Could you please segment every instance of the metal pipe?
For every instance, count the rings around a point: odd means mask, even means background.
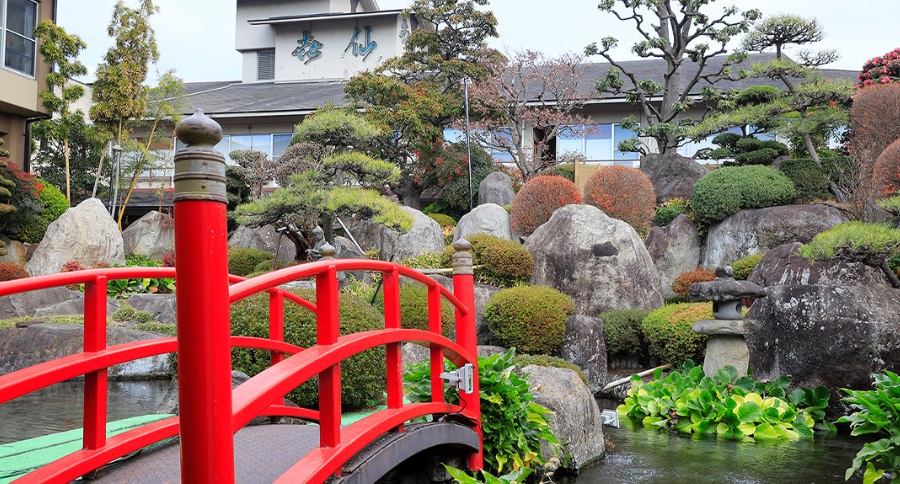
[[[467,149],[468,175],[469,195],[469,206],[470,212],[473,208],[473,195],[472,172],[470,137],[469,112],[469,107],[468,86],[471,80],[468,76],[463,79],[465,96],[466,145]]]

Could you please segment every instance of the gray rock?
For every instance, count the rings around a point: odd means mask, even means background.
[[[701,256],[701,266],[712,267],[727,265],[747,256],[768,251],[780,245],[793,242],[809,243],[815,235],[847,221],[846,217],[834,208],[822,205],[791,205],[783,206],[743,210],[710,227]]]
[[[158,321],[165,324],[172,324],[176,323],[177,312],[176,309],[176,298],[175,294],[135,294],[128,298],[127,303],[137,310],[148,312]]]
[[[125,265],[123,238],[116,224],[99,199],[92,198],[84,201],[75,207],[69,208],[55,221],[50,224],[42,241],[25,267],[26,271],[33,276],[61,272],[62,265],[71,260],[78,260],[83,266],[88,268],[104,263],[115,265]]]
[[[607,354],[603,332],[603,321],[599,318],[582,315],[573,315],[567,319],[566,331],[560,355],[563,359],[567,360],[579,366],[587,377],[591,392],[596,393],[605,385],[607,377]]]
[[[748,346],[744,336],[738,335],[713,335],[708,338],[706,352],[704,356],[703,370],[706,376],[713,377],[718,371],[726,366],[732,366],[736,369],[739,376],[746,376],[749,363],[749,355]]]
[[[477,350],[478,356],[484,358],[499,354],[504,354],[509,350],[501,346],[489,345],[478,345]]]
[[[900,368],[900,290],[884,288],[842,287],[815,285],[770,286],[768,297],[756,301],[751,308],[748,316],[761,322],[763,326],[758,333],[747,338],[750,349],[750,363],[756,378],[774,378],[780,375],[790,376],[793,386],[812,388],[822,384],[831,390],[829,418],[840,415],[848,408],[840,401],[839,388],[871,389],[870,374]]]
[[[122,233],[123,241],[126,254],[133,254],[148,257],[159,261],[167,253],[174,253],[175,248],[174,235],[174,220],[168,215],[155,211],[151,211],[127,227]]]
[[[748,280],[764,287],[783,285],[816,285],[843,286],[892,287],[889,281],[882,271],[862,263],[844,261],[839,259],[811,261],[799,255],[797,251],[803,244],[798,242],[781,245],[767,252],[754,269]]]
[[[567,369],[530,365],[522,369],[527,376],[535,402],[554,412],[549,418],[550,427],[560,442],[567,442],[565,452],[571,455],[571,467],[575,469],[582,468],[604,457],[605,448],[600,410],[591,392],[574,371]],[[545,459],[551,457],[545,444],[543,450]]]
[[[700,257],[701,239],[697,230],[690,218],[683,214],[677,217],[670,223],[664,227],[652,227],[644,242],[647,249],[655,265],[664,297],[675,297],[676,295],[672,289],[672,283],[676,277],[683,273],[694,269],[699,265]]]
[[[84,308],[83,296],[65,300],[57,303],[35,308],[33,313],[33,317],[38,318],[44,318],[53,316],[68,315],[84,315]],[[119,304],[114,298],[107,298],[107,314],[110,316],[119,309]]]
[[[509,213],[502,207],[496,204],[490,203],[485,203],[479,205],[465,215],[460,219],[454,232],[453,239],[454,242],[462,238],[466,238],[474,234],[483,233],[496,236],[504,239],[511,240],[512,236]]]
[[[502,207],[507,205],[511,205],[515,196],[512,180],[506,173],[499,171],[494,171],[482,180],[478,188],[478,205],[490,203],[496,204]]]
[[[239,226],[233,233],[228,242],[229,245],[236,248],[249,248],[266,251],[274,254],[278,251],[277,262],[285,263],[293,261],[295,257],[296,249],[295,245],[286,237],[281,237],[279,246],[279,235],[275,228],[269,224],[265,226],[257,228],[243,226]]]
[[[5,237],[0,237],[0,241],[4,241],[8,254],[0,256],[0,262],[10,262],[22,266],[24,266],[27,262],[28,247],[23,243],[18,241],[14,241],[4,236]]]
[[[692,327],[692,331],[700,334],[713,335],[744,335],[755,334],[760,330],[761,326],[760,322],[750,319],[732,320],[710,319],[696,321]]]
[[[414,217],[414,222],[410,231],[404,234],[380,224],[367,220],[356,222],[351,229],[356,239],[364,250],[378,249],[380,253],[381,259],[400,262],[407,258],[414,257],[427,252],[440,252],[444,250],[444,243],[442,231],[438,223],[420,211],[406,206],[400,207]]]
[[[5,374],[45,362],[81,352],[83,348],[84,330],[83,326],[35,324],[24,328],[0,329],[0,374]],[[110,367],[109,372],[110,378],[157,378],[170,376],[172,372],[166,353]],[[121,328],[106,328],[107,346],[158,338],[159,335],[147,332]]]
[[[476,327],[477,341],[479,345],[491,346],[492,345],[501,346],[503,342],[491,332],[484,316],[484,310],[487,302],[493,295],[501,290],[501,288],[484,284],[476,283],[474,289],[474,297],[476,317]],[[451,292],[453,291],[453,281],[451,277],[436,275],[432,275],[431,278],[435,280]]]
[[[27,316],[32,317],[39,311],[43,311],[47,308],[56,306],[67,301],[76,301],[81,308],[75,313],[70,312],[61,314],[82,314],[84,293],[68,289],[64,287],[55,287],[46,289],[26,292],[0,297],[0,319],[7,319]]]
[[[577,313],[593,316],[607,310],[635,308],[654,309],[662,306],[663,302],[658,274],[644,243],[632,227],[626,223],[609,217],[595,207],[588,205],[567,205],[556,210],[548,221],[536,229],[524,244],[536,262],[531,284],[550,286],[574,298]]]
[[[657,204],[662,203],[673,198],[679,198],[685,200],[691,200],[694,186],[699,179],[708,172],[704,167],[691,158],[684,157],[674,152],[664,154],[650,154],[646,156],[642,164],[641,169],[652,181],[657,197]]]

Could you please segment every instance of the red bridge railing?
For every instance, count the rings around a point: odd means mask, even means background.
[[[455,415],[481,435],[471,254],[465,241],[458,242],[454,263],[454,293],[412,269],[384,261],[360,260],[327,260],[291,267],[250,279],[228,275],[225,220],[224,165],[221,155],[211,149],[221,136],[221,129],[201,113],[179,123],[178,135],[189,147],[176,154],[175,232],[177,268],[112,268],[56,274],[0,283],[0,296],[57,286],[84,283],[84,351],[0,376],[0,404],[50,385],[83,375],[85,380],[83,449],[35,470],[14,482],[28,483],[69,482],[129,453],[178,434],[181,439],[182,482],[234,482],[233,434],[256,416],[292,416],[320,422],[320,446],[288,470],[278,482],[321,482],[340,471],[340,465],[384,432],[402,430],[405,421],[425,415]],[[107,369],[113,365],[170,352],[178,352],[180,417],[168,418],[106,438]],[[175,276],[177,285],[178,336],[106,346],[106,281],[116,279]],[[378,345],[386,347],[387,408],[346,427],[340,426],[340,361]],[[338,271],[380,271],[384,281],[384,329],[340,336]],[[411,342],[430,347],[432,402],[404,405],[402,396],[401,342]],[[262,292],[270,294],[269,339],[230,336],[229,304]],[[428,286],[429,330],[400,329],[400,276]],[[301,305],[317,314],[317,344],[308,348],[287,344],[284,339],[284,302]],[[231,350],[235,346],[271,351],[271,367],[231,391]],[[443,358],[461,366],[474,365],[474,393],[460,392],[460,406],[443,402]],[[316,375],[319,379],[319,411],[284,406],[284,394]],[[277,287],[284,282],[314,277],[316,288],[315,304]],[[456,307],[456,342],[441,336],[441,299],[446,299]],[[469,458],[471,469],[481,469],[482,457],[480,451]]]

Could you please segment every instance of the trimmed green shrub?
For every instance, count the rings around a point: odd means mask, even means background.
[[[544,170],[539,174],[544,175],[550,175],[562,177],[574,182],[575,178],[575,164],[572,162],[560,162]]]
[[[153,315],[148,312],[137,310],[125,302],[122,302],[119,309],[111,316],[113,320],[119,322],[136,321],[139,323],[149,323],[154,321]]]
[[[684,213],[690,214],[690,200],[683,200],[679,198],[673,198],[663,203],[655,208],[655,217],[652,223],[656,226],[662,227],[667,225],[680,215]]]
[[[356,409],[372,405],[381,399],[385,388],[385,347],[377,347],[363,352],[341,362],[342,407],[349,409]],[[269,331],[268,316],[268,294],[259,294],[231,305],[231,334],[235,335],[268,338]],[[343,293],[340,298],[340,335],[384,328],[383,317],[368,301]],[[285,341],[303,347],[315,346],[317,330],[315,314],[293,303],[285,303]],[[269,367],[270,352],[235,347],[232,351],[232,368],[253,376]],[[318,378],[316,377],[288,393],[287,398],[300,406],[315,408],[318,403]],[[294,293],[310,301],[315,301],[315,291],[301,290]]]
[[[451,266],[451,260],[450,258],[455,251],[451,246],[446,246],[444,252],[426,252],[414,257],[404,259],[401,264],[408,267],[419,269],[428,269],[447,268]]]
[[[694,283],[711,281],[715,279],[715,270],[699,267],[696,269],[682,273],[673,280],[672,287],[673,292],[679,295],[682,300],[686,298],[689,287]]]
[[[418,283],[403,283],[400,287],[400,297],[401,327],[405,329],[413,329],[428,330],[429,326],[428,305],[428,289],[425,285]],[[443,335],[449,337],[455,328],[454,308],[447,300],[441,298],[441,311],[442,331]],[[375,300],[377,307],[383,311],[384,303],[383,290]]]
[[[642,322],[651,311],[639,309],[609,310],[598,315],[603,322],[603,334],[608,354],[619,356],[634,356],[643,357],[648,355],[648,347],[642,331]]]
[[[571,370],[577,373],[580,379],[587,385],[589,385],[587,378],[582,369],[574,363],[559,357],[547,355],[541,355],[519,354],[514,357],[512,361],[516,366],[516,372],[522,375],[522,369],[530,365],[567,369]]]
[[[33,216],[19,219],[19,223],[16,229],[10,233],[10,238],[31,243],[38,243],[42,240],[49,225],[65,212],[70,207],[65,195],[56,187],[43,179],[35,179],[35,188],[38,193],[38,202],[41,206],[40,211]]]
[[[534,266],[534,261],[529,251],[520,243],[487,234],[480,233],[471,235],[467,240],[473,245],[475,265],[485,265],[475,271],[475,277],[478,282],[501,287],[508,287],[528,283],[532,277]],[[451,256],[455,250],[451,247],[449,252]]]
[[[160,262],[146,256],[138,254],[130,254],[126,256],[126,266],[131,267],[160,267],[161,263]]]
[[[140,323],[132,327],[132,329],[165,335],[170,336],[177,336],[177,324],[167,324],[154,321],[147,322]]]
[[[245,276],[255,271],[255,267],[263,261],[271,261],[274,257],[274,255],[266,251],[248,248],[230,248],[228,254],[228,265],[230,273],[239,276]]]
[[[598,208],[610,217],[624,221],[633,227],[640,233],[645,233],[649,228],[650,222],[654,215],[656,196],[652,183],[648,177],[637,168],[613,165],[600,167],[595,173],[588,178],[584,188],[584,202]]]
[[[752,165],[737,167],[723,167],[712,171],[698,180],[694,188],[691,203],[698,222],[707,225],[716,223],[744,208],[761,208],[780,205],[788,203],[795,197],[796,191],[792,182],[782,172],[766,166]]]
[[[760,253],[756,254],[753,254],[738,260],[731,264],[733,271],[733,278],[737,280],[745,280],[749,278],[754,268],[758,265],[764,254]]]
[[[900,249],[900,230],[889,225],[877,223],[867,223],[859,221],[851,221],[834,227],[815,236],[810,243],[801,247],[798,252],[802,256],[812,260],[819,260],[847,255],[868,257],[869,256],[882,256],[886,258],[892,253]]]
[[[544,286],[520,286],[503,290],[493,295],[486,304],[484,315],[490,329],[507,347],[514,347],[523,353],[538,354],[554,354],[560,350],[565,333],[567,316],[574,311],[574,302],[570,297],[552,288]]]
[[[703,303],[683,303],[665,306],[650,313],[643,321],[642,329],[649,345],[650,355],[658,357],[662,361],[677,364],[689,359],[702,361],[708,336],[696,333],[692,331],[693,324],[702,319],[712,319],[712,302]]]
[[[517,193],[513,201],[511,213],[511,225],[513,229],[525,235],[530,235],[538,227],[547,221],[556,209],[565,205],[581,203],[582,197],[574,182],[559,176],[538,176],[527,181]]]
[[[829,176],[827,172],[810,158],[799,158],[797,159],[786,159],[781,161],[779,169],[793,182],[796,190],[796,194],[794,201],[798,203],[803,203],[818,199],[826,199],[831,197],[829,190]]]
[[[438,223],[442,228],[447,226],[451,226],[456,227],[457,221],[451,216],[439,213],[431,213],[427,215]]]
[[[7,281],[29,277],[29,275],[20,265],[10,262],[0,262],[0,281]]]

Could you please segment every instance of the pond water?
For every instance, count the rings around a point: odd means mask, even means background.
[[[18,441],[82,427],[83,397],[84,381],[67,381],[32,393],[0,405],[0,444]],[[109,392],[107,417],[109,421],[156,413],[169,387],[169,380],[150,380],[148,381],[112,381],[108,383]]]
[[[749,484],[788,483],[795,484],[844,482],[844,473],[865,441],[841,435],[828,437],[816,436],[815,440],[803,440],[792,443],[772,442],[749,443],[719,440],[713,437],[695,438],[631,425],[623,421],[620,429],[605,427],[607,438],[613,445],[603,462],[582,472],[576,480],[577,484],[621,483],[664,483],[669,484],[734,483]]]

